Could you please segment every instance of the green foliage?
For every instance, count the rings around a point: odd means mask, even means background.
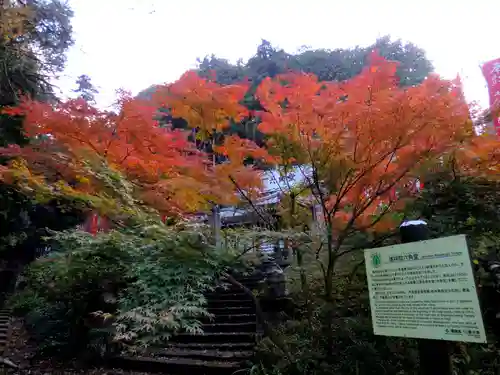
[[[108,235],[95,237],[81,232],[73,231],[60,233],[55,237],[56,247],[60,251],[55,251],[31,264],[24,275],[25,288],[15,295],[10,302],[15,312],[25,317],[27,327],[38,342],[40,350],[53,354],[57,353],[63,356],[68,356],[88,349],[90,331],[94,328],[98,328],[92,320],[92,313],[96,311],[109,311],[114,308],[104,299],[105,293],[117,292],[113,289],[124,283],[126,275],[127,255],[122,249],[119,237],[115,233]]]
[[[120,296],[116,322],[116,341],[133,341],[144,346],[155,342],[168,340],[172,334],[180,332],[201,333],[200,317],[211,317],[205,307],[206,302],[203,292],[209,290],[215,286],[218,274],[223,268],[228,254],[215,251],[206,238],[198,231],[184,230],[178,232],[161,225],[151,225],[140,229],[127,237],[127,242],[123,244],[127,253],[131,254],[133,267],[128,270],[130,282]]]
[[[47,82],[47,79],[39,72],[40,67],[35,57],[4,46],[0,45],[0,63],[3,67],[0,71],[0,109],[5,106],[11,106],[17,104],[21,95],[26,95],[33,97],[42,98],[51,92],[51,88]],[[18,117],[12,117],[4,114],[0,114],[0,146],[4,147],[10,144],[25,144],[27,139],[22,132],[22,119]]]
[[[30,7],[30,17],[21,34],[14,38],[0,42],[0,114],[0,147],[5,147],[11,144],[23,145],[30,141],[22,131],[22,118],[9,116],[1,112],[4,107],[18,104],[21,96],[27,96],[40,100],[55,100],[53,89],[49,82],[49,73],[63,70],[66,52],[73,42],[70,21],[73,14],[68,4],[59,0],[29,0],[24,3]],[[76,225],[81,220],[74,210],[64,213],[54,205],[53,201],[43,205],[38,204],[21,192],[0,182],[0,257],[12,263],[24,263],[32,257],[36,247],[44,246],[40,238],[46,234],[45,228],[60,229]],[[6,158],[0,157],[0,163],[4,163]],[[4,286],[0,286],[1,294]]]
[[[213,55],[200,60],[198,69],[202,75],[215,78],[219,83],[230,84],[239,81],[247,76],[256,86],[263,78],[272,77],[290,70],[301,71],[314,74],[322,81],[339,81],[348,79],[360,73],[366,62],[368,55],[374,50],[378,50],[383,57],[400,63],[398,74],[403,86],[415,85],[422,82],[433,69],[432,64],[426,57],[424,50],[411,43],[405,43],[400,40],[391,40],[390,36],[385,36],[376,40],[374,44],[364,47],[356,47],[349,49],[343,49],[327,50],[323,49],[313,50],[307,49],[295,54],[290,54],[281,49],[274,47],[269,41],[263,40],[258,47],[255,55],[244,64],[241,60],[234,65]]]
[[[289,357],[267,337],[259,343],[255,360],[249,375],[279,375],[283,374],[302,375],[308,374],[335,375],[385,374],[390,375],[417,374],[419,366],[417,344],[416,340],[373,335],[367,286],[363,266],[351,276],[346,277],[342,276],[336,277],[334,301],[331,305],[323,299],[319,282],[310,281],[310,303],[313,307],[311,316],[301,292],[295,292],[291,295],[295,308],[282,317],[276,325],[276,333],[289,349]],[[451,354],[455,375],[496,375],[500,366],[498,359],[499,350],[494,327],[487,325],[489,344],[480,344],[450,343]],[[484,295],[480,294],[483,305],[492,297]],[[333,338],[333,346],[329,347],[328,335],[331,331]],[[493,298],[498,299],[496,291]]]
[[[466,233],[470,247],[476,247],[486,232],[498,233],[500,229],[500,183],[483,179],[458,176],[446,171],[431,176],[425,183],[425,188],[422,195],[410,208],[408,215],[425,218],[434,237]]]
[[[109,344],[121,344],[131,349],[169,339],[172,334],[180,332],[201,333],[200,317],[210,317],[205,307],[203,292],[214,286],[220,272],[232,255],[215,251],[200,233],[187,228],[173,229],[156,222],[143,222],[132,227],[95,236],[75,230],[57,233],[52,238],[57,250],[31,264],[25,274],[25,287],[10,301],[15,312],[26,317],[27,324],[40,344],[41,349],[52,349],[51,353],[70,356],[87,351],[91,347],[103,351],[117,346]]]
[[[337,278],[334,309],[316,293],[312,301],[314,307],[312,316],[308,317],[308,311],[303,306],[303,301],[299,295],[293,295],[296,308],[292,316],[283,321],[276,329],[290,350],[291,359],[284,356],[269,339],[264,339],[258,346],[257,363],[254,369],[254,374],[344,374],[406,374],[411,373],[408,369],[415,368],[417,363],[415,341],[376,336],[372,334],[368,295],[362,272],[351,281],[346,278]],[[334,340],[333,347],[329,347],[327,327],[331,327]]]
[[[74,44],[73,35],[73,31],[71,23],[73,12],[67,1],[61,0],[29,0],[25,3],[33,9],[34,18],[27,29],[25,34],[16,41],[19,43],[27,43],[37,53],[37,57],[41,64],[41,69],[45,72],[49,73],[54,72],[59,72],[63,70],[66,62],[66,51]]]
[[[95,95],[99,92],[94,86],[91,81],[90,77],[86,75],[80,75],[76,81],[77,88],[72,91],[78,94],[80,98],[91,104],[95,104]]]
[[[500,253],[500,185],[497,181],[461,176],[457,174],[452,170],[443,170],[430,175],[425,182],[425,188],[422,194],[408,209],[407,216],[426,219],[433,238],[461,234],[465,234],[471,254],[474,258],[497,260]],[[500,301],[496,287],[490,274],[478,265],[476,272],[479,289],[479,294],[487,331],[494,332],[495,335],[500,335],[500,323],[496,316],[500,309]],[[469,346],[473,350],[474,346]]]
[[[245,78],[245,68],[242,61],[238,61],[236,65],[231,64],[228,60],[216,57],[215,55],[210,55],[212,56],[207,56],[202,59],[198,59],[199,70],[205,72],[215,72],[217,81],[222,84],[231,84],[235,82],[239,82]]]
[[[81,212],[71,208],[68,201],[60,200],[52,200],[43,205],[38,204],[25,195],[18,191],[14,187],[0,183],[0,257],[5,258],[11,257],[16,257],[20,260],[30,260],[34,256],[33,251],[37,248],[44,247],[47,243],[43,240],[48,233],[46,227],[55,230],[61,230],[78,225],[82,220]]]
[[[500,367],[499,355],[500,353],[496,339],[492,336],[490,344],[481,345],[477,344],[470,344],[458,343],[452,344],[452,361],[454,368],[455,374],[460,375],[497,375]]]
[[[252,374],[415,374],[419,368],[415,340],[374,336],[371,325],[369,301],[362,259],[353,252],[344,263],[339,260],[336,267],[334,301],[326,301],[322,296],[322,273],[314,254],[303,240],[296,250],[303,253],[301,265],[292,264],[286,271],[295,308],[277,324],[277,333],[287,346],[289,353],[285,354],[270,340],[266,338],[260,344]],[[403,213],[406,217],[426,219],[434,237],[466,233],[472,256],[498,260],[500,248],[499,224],[500,220],[500,185],[493,181],[458,176],[450,171],[443,171],[426,177],[424,193]],[[456,343],[450,343],[454,374],[497,374],[499,367],[498,358],[499,349],[497,342],[500,335],[500,324],[497,314],[500,310],[500,301],[497,288],[490,274],[477,266],[478,289],[488,336],[488,345]],[[358,233],[345,244],[345,251],[398,243],[398,238],[391,233],[366,234]],[[307,277],[307,284],[301,280],[301,269]]]

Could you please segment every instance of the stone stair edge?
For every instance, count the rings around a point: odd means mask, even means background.
[[[219,358],[223,359],[238,358],[247,358],[253,356],[253,351],[249,350],[229,350],[201,349],[179,348],[171,347],[173,348],[151,348],[145,352],[149,355],[154,355],[156,359],[158,356],[163,357],[171,358],[172,357],[198,357]]]
[[[233,342],[223,343],[211,342],[213,343],[207,342],[209,343],[170,343],[166,346],[158,347],[160,349],[177,349],[200,348],[207,348],[207,350],[212,350],[216,348],[240,348],[244,347],[253,349],[255,347],[255,343],[249,342]],[[151,348],[156,348],[155,346]]]
[[[141,356],[117,356],[112,359],[122,360],[140,363],[152,363],[170,365],[197,366],[210,368],[237,368],[241,366],[241,362],[221,361],[211,361],[195,359],[173,357],[169,358],[160,358]]]

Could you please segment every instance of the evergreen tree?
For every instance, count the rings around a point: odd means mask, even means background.
[[[95,104],[95,94],[98,94],[98,90],[94,86],[91,81],[91,78],[87,75],[80,75],[76,81],[77,88],[72,91],[78,94],[80,98],[84,99],[86,101],[91,104]]]
[[[1,7],[0,28],[0,71],[0,147],[28,144],[29,140],[22,130],[23,117],[4,114],[3,109],[18,104],[23,95],[40,100],[49,101],[57,100],[49,83],[50,75],[63,69],[67,49],[73,44],[71,23],[72,11],[66,3],[58,0],[29,0],[20,6],[9,1],[3,2]],[[34,257],[37,247],[41,246],[41,238],[47,234],[45,228],[60,229],[75,225],[80,219],[74,212],[63,215],[57,202],[50,202],[44,205],[37,204],[11,186],[0,182],[0,258],[9,269],[17,268]],[[8,287],[7,282],[13,280],[10,273],[0,272],[0,296]],[[5,163],[7,158],[0,155],[0,162]]]

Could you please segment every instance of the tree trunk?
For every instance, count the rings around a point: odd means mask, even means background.
[[[327,348],[327,352],[328,358],[332,358],[333,354],[334,337],[333,336],[333,323],[332,319],[330,315],[333,310],[334,306],[333,293],[333,276],[336,257],[335,250],[333,244],[333,236],[332,229],[331,220],[329,217],[327,227],[327,240],[328,260],[328,264],[325,279],[325,295],[327,310],[326,322]]]

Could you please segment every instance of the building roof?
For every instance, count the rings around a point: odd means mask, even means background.
[[[310,177],[312,173],[312,168],[308,166],[293,166],[291,171],[285,174],[276,169],[269,170],[263,173],[264,195],[258,202],[259,205],[274,204],[278,202],[282,193],[286,193],[293,189],[307,184],[308,177]]]

